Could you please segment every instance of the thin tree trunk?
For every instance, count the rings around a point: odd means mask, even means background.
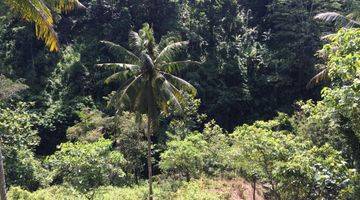
[[[149,200],[153,200],[153,196],[152,179],[152,170],[151,153],[151,148],[152,144],[151,137],[151,120],[149,116],[148,117],[148,129],[147,133],[148,147],[147,161],[148,167],[148,175],[149,193]]]
[[[0,141],[0,194],[1,200],[5,200],[7,199],[6,192],[6,188],[5,175],[3,163],[3,157],[1,149],[2,148],[2,144]]]
[[[256,200],[256,178],[254,175],[253,182],[253,200]]]

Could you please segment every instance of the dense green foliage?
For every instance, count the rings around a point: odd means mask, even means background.
[[[4,155],[5,169],[9,185],[20,185],[26,188],[35,189],[42,185],[48,185],[50,181],[49,174],[42,166],[41,162],[37,159],[35,157],[33,150],[39,142],[39,138],[37,130],[34,127],[36,123],[37,116],[29,111],[27,104],[20,102],[15,107],[9,108],[0,108],[0,128],[2,149]]]
[[[337,197],[342,189],[346,188],[348,179],[351,175],[345,161],[341,156],[341,152],[337,151],[328,144],[319,147],[314,145],[300,135],[295,135],[291,132],[286,130],[282,130],[281,126],[284,126],[281,117],[280,120],[265,122],[258,121],[252,126],[245,125],[237,129],[231,136],[234,141],[231,151],[232,157],[230,165],[237,173],[244,173],[248,176],[256,176],[269,184],[272,198],[279,199],[305,199],[320,198],[331,199]]]
[[[27,191],[17,187],[13,187],[9,192],[10,199],[25,200],[31,199],[34,200],[40,200],[44,199],[49,200],[62,200],[71,199],[84,200],[88,199],[101,200],[147,200],[147,189],[145,185],[142,184],[134,187],[111,187],[113,186],[102,187],[87,196],[78,192],[73,187],[54,186],[32,192]],[[197,199],[202,200],[213,200],[226,198],[227,194],[213,192],[220,187],[225,187],[221,183],[213,182],[209,180],[195,180],[197,181],[171,183],[167,181],[160,184],[155,185],[155,198],[160,199],[189,200]]]
[[[161,155],[160,168],[170,176],[175,176],[185,177],[188,181],[192,178],[197,178],[204,174],[213,175],[222,175],[225,169],[225,162],[228,161],[229,140],[218,125],[214,124],[214,121],[212,121],[206,124],[202,133],[196,131],[188,133],[185,138],[181,139],[181,137],[173,137],[167,144],[166,150]]]
[[[9,11],[4,3],[0,1],[0,143],[4,158],[5,173],[9,199],[115,199],[148,199],[147,183],[149,162],[153,164],[154,197],[158,199],[231,199],[256,182],[259,195],[268,199],[357,199],[360,195],[360,28],[346,26],[353,20],[359,20],[358,1],[323,0],[157,0],[82,0],[87,9],[59,15],[54,13],[61,50],[54,54],[35,35],[33,25],[25,22]],[[346,21],[332,25],[342,17]]]
[[[125,176],[125,175],[122,169],[125,163],[125,161],[122,154],[116,151],[111,151],[112,141],[103,139],[99,139],[97,142],[91,143],[84,143],[78,142],[74,144],[72,143],[64,143],[60,146],[60,150],[46,159],[45,162],[54,173],[55,179],[63,179],[64,183],[68,183],[74,186],[75,188],[85,192],[103,185],[105,186],[111,184],[118,185],[126,181],[120,179]]]

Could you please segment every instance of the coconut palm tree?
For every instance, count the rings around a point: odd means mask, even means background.
[[[113,54],[120,55],[124,58],[125,63],[109,63],[97,64],[101,67],[111,67],[119,71],[106,79],[106,83],[116,80],[122,80],[127,79],[121,88],[111,97],[110,104],[116,108],[118,113],[123,110],[129,110],[135,112],[140,116],[144,114],[147,116],[147,128],[146,135],[148,143],[147,154],[147,158],[149,189],[149,199],[153,200],[152,179],[152,169],[151,156],[152,142],[151,137],[154,133],[156,128],[159,116],[161,112],[169,112],[171,107],[181,111],[181,102],[184,98],[181,91],[182,90],[186,91],[194,95],[196,94],[196,89],[191,84],[171,73],[179,70],[188,65],[201,63],[189,60],[175,60],[177,54],[185,49],[190,42],[184,41],[174,42],[161,49],[155,42],[152,28],[146,23],[138,33],[131,31],[129,35],[129,45],[132,51],[130,51],[123,47],[108,41],[102,41],[109,49]]]
[[[4,0],[5,4],[9,6],[13,11],[21,16],[24,20],[35,23],[36,36],[40,39],[44,40],[47,47],[49,47],[50,51],[59,51],[59,41],[56,33],[54,29],[54,21],[52,13],[56,13],[67,12],[76,8],[86,8],[77,0]]]
[[[20,83],[14,82],[4,76],[0,74],[0,102],[5,99],[8,98],[13,95],[17,92],[26,88],[27,86],[24,85]],[[0,137],[0,198],[1,200],[5,200],[7,199],[6,194],[6,188],[5,175],[3,162],[2,145],[2,141]]]

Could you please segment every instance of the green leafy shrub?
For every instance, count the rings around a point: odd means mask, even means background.
[[[77,191],[73,188],[64,186],[52,186],[47,188],[38,190],[34,192],[30,192],[19,187],[12,187],[9,189],[8,196],[9,200],[76,200],[86,200],[87,198],[82,194]]]
[[[174,140],[167,143],[167,150],[161,154],[161,160],[159,164],[160,168],[164,171],[170,174],[177,174],[190,180],[191,177],[199,177],[203,171],[204,163],[204,158],[207,147],[207,142],[203,138],[201,134],[197,132],[194,132],[183,140]]]
[[[187,183],[181,188],[177,191],[174,199],[185,200],[195,200],[193,199],[200,200],[217,200],[222,199],[219,195],[214,192],[213,192],[208,191],[208,189],[201,181],[193,181],[195,182],[191,182]]]
[[[199,111],[200,106],[201,102],[200,99],[197,99],[190,94],[186,93],[187,92],[182,92],[184,96],[185,100],[181,102],[182,107],[182,111],[174,110],[175,113],[178,113],[174,116],[172,116],[172,120],[170,121],[169,125],[166,130],[167,132],[167,136],[174,139],[174,138],[179,139],[183,139],[190,133],[195,130],[198,130],[203,122],[206,118],[206,114],[200,114]],[[176,117],[178,116],[183,116],[181,117]]]
[[[274,172],[273,170],[274,179],[278,184],[278,191],[281,197],[285,199],[310,199],[315,198],[334,199],[338,198],[340,192],[348,187],[350,180],[350,174],[345,162],[340,153],[327,144],[321,147],[313,147],[305,151],[300,151],[291,156],[288,160],[281,162],[277,162],[276,165]]]
[[[330,43],[324,46],[319,53],[326,61],[326,68],[323,72],[330,81],[329,86],[324,88],[321,94],[322,100],[315,103],[309,101],[305,103],[300,103],[301,110],[296,113],[293,118],[293,123],[297,133],[302,136],[308,138],[315,144],[321,148],[327,143],[331,144],[334,148],[341,152],[346,161],[349,168],[357,168],[352,176],[348,177],[348,184],[349,186],[343,194],[358,196],[360,188],[357,179],[360,168],[360,125],[360,111],[359,107],[360,91],[360,29],[343,29],[330,37]],[[328,191],[331,195],[334,193]]]
[[[107,117],[100,111],[95,109],[93,110],[90,108],[85,108],[81,111],[77,113],[80,119],[80,122],[79,122],[73,126],[68,128],[67,131],[67,138],[73,141],[84,141],[93,142],[99,139],[100,138],[104,137],[105,133],[106,132],[110,130],[113,125],[113,122],[111,117]]]
[[[4,164],[5,162],[6,175],[5,173],[7,183],[10,185],[15,185],[23,187],[32,190],[38,189],[41,186],[47,186],[51,183],[52,179],[52,173],[46,170],[40,160],[35,157],[33,152],[27,149],[21,149],[14,152],[9,152],[5,154],[9,157],[5,157]]]
[[[342,190],[340,194],[340,198],[343,199],[357,199],[360,195],[360,186],[359,188],[360,182],[360,174],[355,170],[353,170],[350,179],[349,187],[346,187],[348,188]]]
[[[233,158],[229,164],[230,167],[237,172],[251,178],[255,175],[262,181],[268,185],[270,190],[269,194],[272,198],[279,199],[314,199],[318,198],[333,199],[338,197],[342,190],[346,189],[349,185],[350,172],[345,161],[340,152],[327,144],[319,147],[315,146],[309,141],[288,131],[279,129],[283,125],[281,121],[277,120],[273,120],[268,122],[258,121],[253,125],[244,125],[237,128],[231,136],[233,144],[231,148],[230,154]]]
[[[43,189],[38,190],[34,192],[30,192],[19,187],[11,187],[8,193],[9,200],[82,200],[90,199],[97,200],[146,200],[148,196],[147,183],[143,183],[129,187],[102,186],[90,192],[81,193],[72,187],[67,185],[61,185],[53,186]],[[227,199],[217,193],[209,190],[213,189],[213,185],[209,184],[202,180],[196,180],[189,182],[176,182],[174,187],[174,181],[156,182],[154,185],[154,193],[155,199],[191,200],[210,200]]]
[[[110,186],[102,187],[87,193],[81,193],[75,189],[70,186],[62,185],[53,186],[43,189],[38,190],[34,192],[30,192],[19,187],[11,187],[8,193],[8,198],[11,200],[86,200],[88,199],[99,200],[146,200],[147,192],[145,186],[125,187],[122,188]]]
[[[341,30],[330,38],[331,42],[323,47],[319,54],[326,59],[326,67],[325,71],[328,79],[331,81],[329,87],[325,87],[322,91],[321,95],[323,99],[315,103],[309,102],[301,103],[301,110],[295,118],[295,123],[300,133],[309,137],[317,144],[323,145],[325,142],[329,142],[337,149],[343,151],[343,155],[348,159],[349,163],[360,170],[360,157],[359,153],[360,147],[360,108],[359,104],[360,94],[360,29],[347,29]]]
[[[125,175],[123,169],[125,162],[122,154],[116,151],[112,151],[112,141],[104,139],[100,139],[93,143],[82,142],[70,143],[64,143],[60,146],[60,150],[56,152],[52,155],[46,158],[46,162],[54,172],[56,178],[62,180],[66,183],[68,183],[77,189],[84,192],[89,191],[100,186],[112,184],[117,185],[123,183],[122,177]]]
[[[205,141],[207,142],[207,147],[204,158],[205,162],[204,171],[209,175],[223,175],[227,173],[226,168],[227,168],[226,163],[228,159],[229,139],[223,129],[213,120],[206,124],[202,133]]]
[[[321,101],[327,108],[332,116],[331,120],[332,122],[340,132],[346,138],[348,147],[351,149],[352,160],[355,167],[360,171],[360,107],[359,103],[360,97],[360,29],[346,29],[340,31],[332,38],[332,42],[324,47],[322,51],[327,55],[327,60],[328,74],[331,80],[331,87],[322,89],[322,94],[323,100]]]
[[[17,150],[17,148],[21,147],[29,149],[36,147],[39,142],[39,138],[37,134],[38,133],[34,125],[37,118],[37,115],[28,110],[29,105],[19,101],[16,105],[5,108],[0,107],[0,128],[2,140],[4,145],[7,150],[12,151]]]
[[[275,131],[281,124],[276,120],[266,122],[262,121],[258,121],[253,125],[244,125],[236,128],[236,129],[230,136],[232,144],[230,151],[230,157],[228,167],[236,171],[238,175],[243,175],[250,177],[255,174],[256,174],[262,177],[269,177],[271,172],[274,168],[274,162],[286,159],[300,149],[310,144],[307,142],[300,142],[298,138],[286,131]]]
[[[98,188],[100,189],[95,192],[94,199],[105,200],[112,200],[116,199],[123,200],[133,200],[137,199],[142,200],[146,200],[148,195],[148,193],[146,185],[137,185],[139,186],[129,187],[125,187],[121,188],[110,186]],[[156,193],[156,188],[155,191]]]
[[[167,148],[161,155],[161,160],[159,165],[162,170],[168,174],[180,175],[180,177],[186,177],[188,181],[191,177],[198,178],[204,173],[208,175],[217,175],[224,174],[224,170],[226,169],[226,165],[224,161],[228,159],[229,140],[222,128],[216,124],[214,120],[206,124],[202,133],[196,132],[175,131],[175,134],[168,133],[171,139],[167,144]]]
[[[4,161],[7,183],[11,185],[18,185],[33,190],[42,185],[46,185],[52,180],[48,172],[43,167],[41,163],[34,155],[33,151],[39,142],[38,133],[34,126],[37,116],[33,113],[29,111],[28,107],[29,105],[21,102],[12,107],[0,108],[0,131],[2,144],[1,146],[4,156]]]
[[[136,119],[136,114],[128,112],[123,112],[122,115],[118,116],[114,119],[116,125],[115,126],[116,131],[113,132],[115,133],[111,136],[115,142],[115,148],[121,152],[124,156],[127,161],[125,170],[128,172],[127,175],[131,180],[130,176],[134,176],[136,182],[141,178],[142,173],[144,173],[146,156],[147,150],[147,141],[145,137],[145,130],[143,126],[139,126],[139,124]]]

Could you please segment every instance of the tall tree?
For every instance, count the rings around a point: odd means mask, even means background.
[[[59,51],[59,40],[57,34],[54,29],[54,21],[52,13],[56,13],[67,12],[75,8],[85,8],[78,0],[5,0],[4,2],[16,13],[18,13],[21,17],[27,21],[35,23],[36,34],[38,38],[44,40],[46,44],[50,49],[52,51]]]
[[[0,102],[5,99],[8,98],[13,95],[17,92],[26,88],[26,86],[20,83],[17,83],[12,81],[4,76],[0,74]],[[0,196],[1,200],[5,200],[7,199],[6,192],[6,187],[5,176],[3,160],[2,147],[2,142],[0,139]]]
[[[114,106],[118,113],[122,110],[129,110],[137,113],[139,117],[144,114],[147,116],[147,129],[146,133],[148,145],[147,148],[147,157],[149,189],[149,199],[153,200],[152,179],[152,164],[151,157],[152,141],[151,136],[155,133],[160,113],[163,112],[169,112],[172,107],[181,111],[181,101],[185,100],[181,90],[184,90],[196,96],[196,90],[191,84],[176,76],[172,75],[172,73],[179,70],[188,65],[195,64],[199,64],[199,62],[188,60],[175,60],[181,51],[185,50],[189,43],[188,41],[174,41],[160,50],[160,45],[156,44],[152,29],[148,24],[144,24],[142,29],[138,33],[131,31],[129,35],[129,45],[132,51],[130,51],[119,45],[107,41],[103,41],[115,55],[122,56],[127,63],[110,63],[98,64],[98,66],[107,67],[111,67],[119,71],[106,79],[106,82],[125,79],[129,78],[117,92],[111,98],[110,104]]]

